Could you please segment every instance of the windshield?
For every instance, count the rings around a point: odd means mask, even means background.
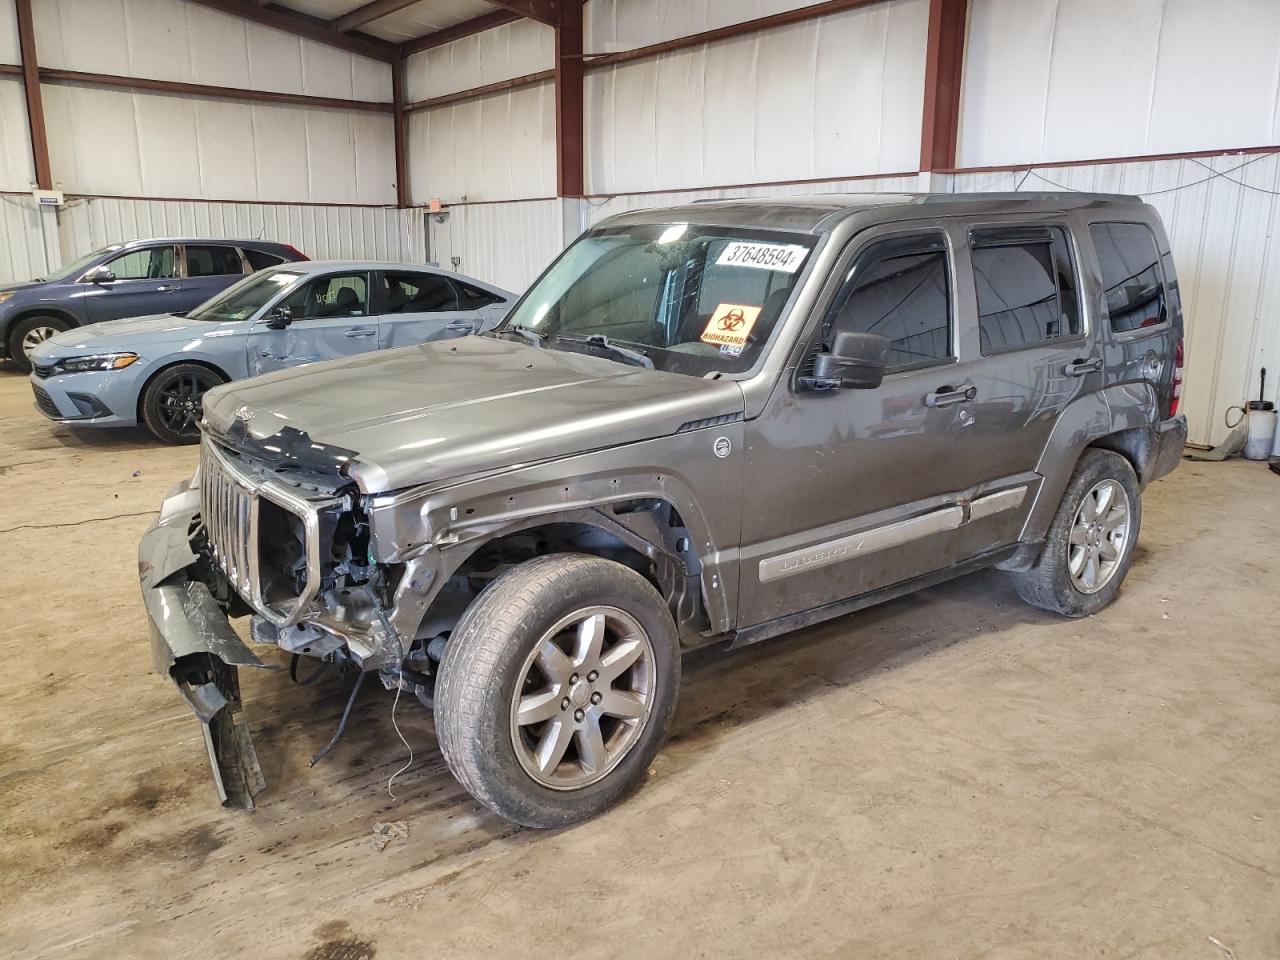
[[[121,243],[101,248],[81,257],[51,273],[47,277],[35,278],[39,280],[60,281],[77,276],[90,266],[93,262],[108,253],[121,249]]]
[[[249,276],[216,295],[188,313],[190,319],[213,321],[236,321],[248,319],[303,275],[297,272],[264,270]]]
[[[782,312],[816,240],[812,235],[678,223],[619,227],[592,231],[573,244],[529,291],[495,334],[532,330],[545,347],[597,353],[619,359],[621,354],[587,338],[607,337],[606,342],[644,353],[657,369],[700,376],[715,372],[740,372],[751,368]]]

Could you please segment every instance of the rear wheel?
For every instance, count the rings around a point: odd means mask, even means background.
[[[174,444],[187,444],[197,442],[199,438],[198,424],[202,415],[202,397],[207,390],[224,382],[223,378],[213,370],[196,364],[177,364],[159,372],[145,387],[140,406],[143,423],[151,433],[164,442]]]
[[[1129,569],[1141,522],[1141,501],[1137,478],[1130,463],[1117,453],[1091,448],[1081,457],[1050,528],[1041,556],[1033,568],[1012,575],[1019,596],[1030,604],[1071,617],[1089,616],[1106,606],[1115,595]]]
[[[60,332],[70,329],[71,324],[59,317],[46,315],[38,315],[26,317],[16,322],[10,332],[8,345],[9,355],[24,372],[30,372],[32,364],[30,354],[39,344]]]
[[[436,687],[435,722],[441,750],[451,771],[472,795],[495,812],[522,825],[541,828],[559,827],[584,820],[606,809],[640,783],[668,731],[675,705],[681,659],[676,630],[664,600],[642,576],[619,564],[591,556],[557,555],[530,560],[499,577],[468,609],[447,644]]]

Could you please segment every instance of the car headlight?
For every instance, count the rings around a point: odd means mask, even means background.
[[[54,361],[54,373],[74,373],[92,371],[106,371],[122,369],[140,360],[136,353],[110,353],[104,354],[63,359]]]

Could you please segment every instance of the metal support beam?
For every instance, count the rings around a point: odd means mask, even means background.
[[[555,79],[555,70],[546,70],[455,92],[423,100],[405,103],[403,108],[406,113],[412,113],[475,99],[496,93],[519,89]]]
[[[31,4],[31,0],[16,0],[16,15],[24,90],[36,184],[39,189],[50,190],[53,185],[41,91]]]
[[[968,0],[930,0],[926,54],[926,69],[921,138],[920,171],[934,171],[954,168],[956,163],[961,87],[968,16]]]
[[[557,194],[562,197],[582,197],[585,192],[584,163],[584,120],[583,5],[575,0],[568,0],[560,10],[555,35],[555,75]]]
[[[263,6],[249,0],[194,0],[192,1],[228,14],[364,56],[390,62],[398,56],[398,46],[364,34],[343,33],[331,28],[329,22],[275,6]]]
[[[478,33],[522,19],[520,15],[504,10],[497,10],[441,30],[407,41],[400,46],[401,56],[407,56],[440,46]]]
[[[331,20],[329,24],[332,29],[342,32],[353,30],[365,24],[398,11],[419,2],[419,0],[373,0],[339,17]]]
[[[492,3],[521,17],[529,18],[554,27],[560,23],[561,7],[581,6],[572,0],[547,0],[488,0]]]
[[[405,110],[405,58],[399,58],[392,62],[392,80],[394,115],[393,119],[397,206],[404,208],[411,206],[411,197],[409,173],[407,132],[407,114]]]

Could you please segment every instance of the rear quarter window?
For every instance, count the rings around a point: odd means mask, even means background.
[[[1160,267],[1160,257],[1154,235],[1146,225],[1135,223],[1105,222],[1090,224],[1090,232],[1100,266],[1104,297],[1111,327],[1114,332],[1127,332],[1160,325],[1168,319],[1165,288]]]
[[[251,267],[251,269],[255,271],[272,267],[277,266],[285,262],[284,258],[279,256],[267,253],[259,250],[245,249],[243,252]]]

